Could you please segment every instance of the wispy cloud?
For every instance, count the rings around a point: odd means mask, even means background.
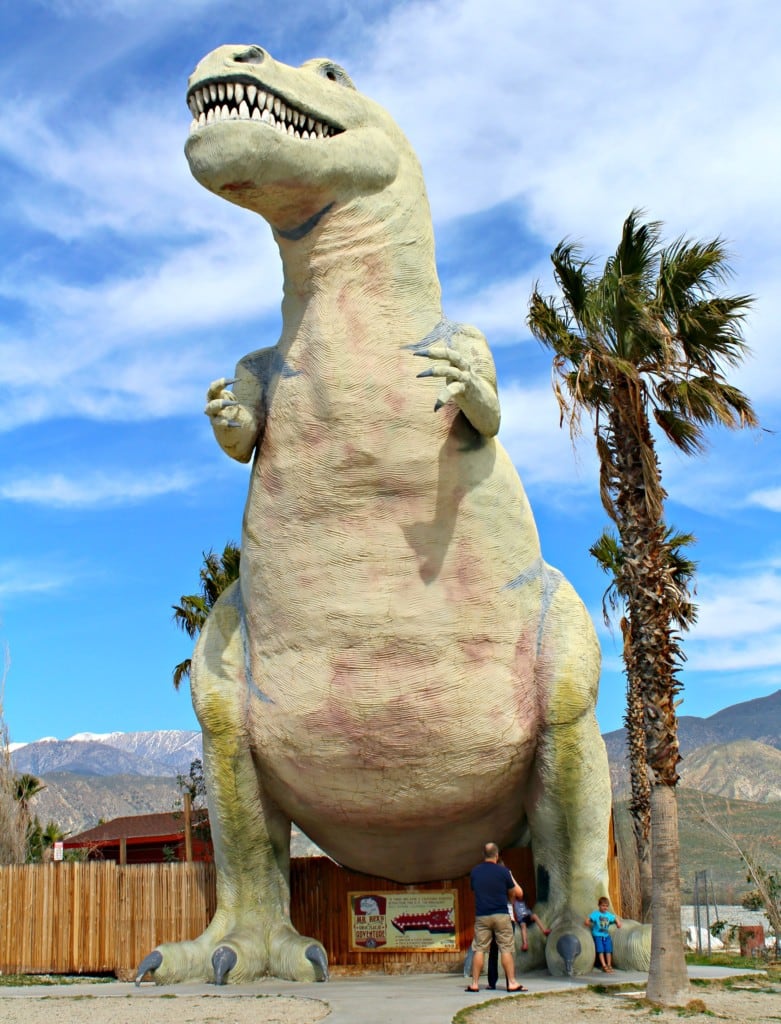
[[[744,575],[704,575],[698,582],[698,598],[699,611],[698,622],[694,634],[698,640],[746,639],[776,631],[781,641],[781,571],[777,569],[753,570]]]
[[[747,504],[761,507],[774,512],[781,512],[781,487],[770,487],[772,488],[760,489],[749,494],[746,500]]]
[[[11,481],[0,485],[0,500],[59,508],[100,508],[144,502],[163,495],[186,491],[197,485],[200,476],[195,471],[174,468],[169,471],[145,475],[140,480],[138,475],[95,473],[79,477],[54,474],[24,477],[18,476]]]
[[[567,425],[559,428],[559,412],[550,384],[528,387],[518,382],[510,382],[499,390],[502,413],[500,438],[526,483],[546,486],[557,489],[560,495],[566,491],[568,501],[574,491],[595,491],[597,478],[595,457],[586,437],[577,438],[574,446]]]
[[[45,570],[26,561],[11,559],[0,562],[0,601],[4,601],[8,598],[29,594],[47,593],[59,590],[72,583],[73,577],[71,573],[49,568]]]

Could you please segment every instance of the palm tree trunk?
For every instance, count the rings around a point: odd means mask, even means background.
[[[624,637],[624,649],[623,654],[627,676],[627,708],[624,720],[626,730],[630,772],[630,801],[629,806],[637,861],[641,903],[640,912],[640,921],[649,922],[651,913],[652,885],[650,838],[651,815],[650,782],[647,762],[645,735],[643,725],[643,699],[640,681],[634,661],[630,621],[624,619],[621,624]]]
[[[665,549],[664,493],[653,441],[646,418],[637,416],[637,404],[630,395],[620,409],[629,414],[623,419],[617,414],[614,422],[615,452],[618,485],[615,506],[615,518],[624,552],[622,587],[627,599],[628,623],[624,646],[631,698],[627,711],[627,724],[637,743],[641,733],[645,744],[644,754],[635,750],[638,791],[641,785],[640,773],[653,775],[650,798],[652,892],[651,897],[652,943],[647,999],[666,1005],[680,1005],[688,999],[689,987],[681,932],[679,850],[676,785],[679,754],[675,697],[680,688],[676,673],[681,656],[673,626],[676,602],[671,576],[672,568]]]
[[[681,931],[680,879],[679,858],[677,793],[674,786],[656,782],[651,791],[653,897],[652,902],[652,951],[646,995],[651,1002],[673,1006],[685,1005],[689,999],[690,991]]]

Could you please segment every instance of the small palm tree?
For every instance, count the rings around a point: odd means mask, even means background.
[[[641,901],[640,916],[643,921],[649,921],[652,897],[651,852],[651,789],[646,754],[643,724],[642,681],[633,658],[628,619],[622,614],[620,625],[624,642],[623,656],[627,678],[627,706],[624,718],[630,767],[630,796],[629,807],[637,857]],[[687,630],[696,622],[697,610],[690,597],[697,564],[682,554],[683,548],[694,543],[694,535],[676,533],[669,529],[664,542],[678,601],[673,613],[673,620],[678,629]],[[613,579],[603,598],[603,617],[607,626],[611,624],[613,614],[623,607],[627,594],[628,584],[624,574],[625,558],[618,537],[606,529],[589,551],[600,566]]]
[[[217,599],[229,585],[239,578],[240,562],[240,548],[232,542],[228,542],[220,556],[211,550],[203,555],[203,565],[200,571],[201,593],[193,595],[183,595],[180,599],[180,604],[172,606],[174,611],[173,620],[191,639],[196,639]],[[190,677],[191,659],[187,658],[176,666],[173,671],[173,686],[178,690],[183,680]]]
[[[29,804],[31,799],[46,787],[35,775],[24,773],[15,778],[14,782],[15,790],[15,797],[26,816],[29,812]]]
[[[749,399],[725,380],[722,367],[739,365],[746,352],[741,326],[752,299],[748,296],[719,296],[715,289],[729,277],[728,253],[720,238],[704,243],[683,239],[663,247],[659,222],[640,223],[640,212],[634,210],[625,221],[619,246],[600,274],[591,273],[592,264],[573,243],[561,242],[551,256],[562,299],[543,296],[535,286],[528,317],[531,332],[554,353],[555,389],[563,418],[568,415],[572,432],[577,431],[583,411],[593,417],[600,472],[600,497],[619,534],[621,566],[615,587],[625,607],[624,656],[630,683],[627,716],[643,735],[647,764],[653,776],[651,791],[653,915],[652,948],[647,995],[653,1001],[674,1005],[688,997],[688,980],[681,942],[676,790],[679,756],[676,709],[681,684],[678,674],[683,657],[678,632],[682,600],[664,514],[665,493],[652,424],[681,452],[694,455],[705,447],[704,428],[718,423],[734,429],[758,424]]]

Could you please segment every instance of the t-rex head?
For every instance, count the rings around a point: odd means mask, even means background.
[[[309,232],[330,209],[389,188],[403,174],[417,179],[415,190],[419,194],[423,187],[419,165],[405,137],[387,112],[357,91],[345,70],[327,59],[312,59],[297,69],[278,62],[256,45],[226,45],[213,50],[197,66],[189,81],[187,99],[193,119],[185,151],[192,173],[199,182],[214,193],[261,214],[283,238],[300,238]]]

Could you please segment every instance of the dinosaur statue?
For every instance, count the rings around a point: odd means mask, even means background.
[[[325,981],[328,969],[324,947],[294,930],[289,917],[289,837],[291,821],[346,867],[407,883],[462,876],[476,862],[487,839],[504,846],[530,839],[536,867],[537,912],[553,931],[518,957],[521,971],[547,962],[554,972],[589,970],[595,957],[583,920],[607,888],[606,856],[611,798],[607,760],[594,713],[601,656],[591,620],[569,583],[542,559],[535,525],[519,476],[497,439],[500,413],[493,357],[481,332],[443,316],[427,197],[419,162],[391,115],[358,91],[343,68],[323,58],[288,67],[257,46],[222,46],[203,58],[191,77],[187,96],[193,120],[185,151],[194,178],[212,192],[261,215],[270,224],[284,268],[283,327],[278,343],[241,358],[233,376],[210,385],[206,409],[217,441],[230,457],[253,465],[243,522],[241,578],[219,599],[200,636],[192,660],[192,698],[203,731],[204,761],[217,871],[218,910],[199,939],[158,946],[138,967],[160,983],[200,980],[241,982],[264,976]]]

